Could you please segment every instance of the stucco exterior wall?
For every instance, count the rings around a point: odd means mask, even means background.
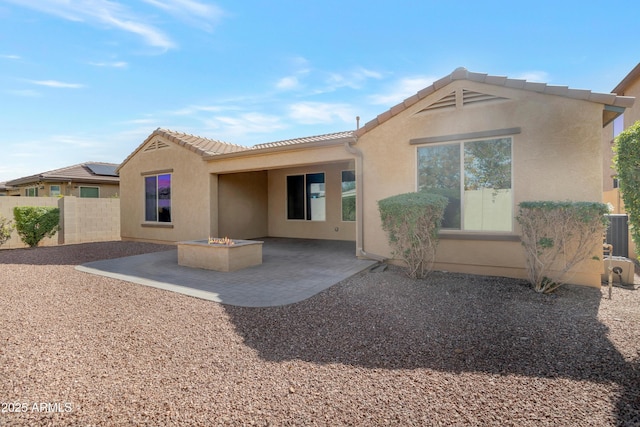
[[[6,197],[0,198],[0,216],[13,221],[13,208],[17,206],[37,206],[58,207],[60,211],[60,228],[53,237],[43,239],[38,246],[53,246],[63,244],[74,244],[90,242],[111,241],[120,240],[120,200],[116,198],[78,198],[71,196],[69,197]],[[22,248],[27,247],[21,240],[15,229],[9,241],[0,247],[2,249]]]
[[[121,234],[123,240],[130,239],[161,242],[175,242],[183,240],[195,240],[207,238],[211,233],[215,234],[218,230],[211,230],[210,221],[210,195],[212,190],[209,185],[216,185],[217,181],[211,179],[206,165],[200,155],[165,139],[166,147],[144,151],[146,147],[163,137],[157,136],[144,147],[143,147],[120,168]],[[145,199],[144,176],[157,174],[160,173],[171,173],[171,223],[153,223],[145,222],[144,207]]]
[[[455,81],[361,136],[356,146],[363,152],[363,193],[364,233],[362,245],[365,251],[390,257],[391,251],[380,223],[377,201],[393,195],[417,190],[417,146],[409,144],[412,139],[447,136],[503,129],[518,128],[519,132],[512,135],[512,172],[514,199],[513,213],[517,213],[518,202],[530,200],[549,200],[600,201],[602,197],[602,181],[603,167],[601,159],[602,105],[578,100],[467,81]],[[499,233],[478,233],[458,231],[443,231],[435,267],[450,271],[471,272],[516,277],[525,277],[523,250],[518,240],[519,232],[517,222],[513,220],[513,232]],[[450,109],[417,113],[449,94],[463,89],[498,96],[506,99],[462,106],[460,102]],[[589,262],[574,278],[575,283],[600,286],[600,262]]]
[[[268,236],[268,176],[266,171],[250,172],[218,175],[218,192],[217,203],[219,207],[218,216],[218,237],[229,237],[235,239],[250,239]]]
[[[342,200],[341,171],[354,169],[353,162],[330,163],[301,167],[270,170],[268,176],[268,184],[269,196],[268,205],[269,209],[268,230],[268,235],[275,237],[284,237],[341,240],[355,240],[355,221],[342,221]],[[290,175],[325,172],[326,221],[292,220],[287,220],[286,177]]]

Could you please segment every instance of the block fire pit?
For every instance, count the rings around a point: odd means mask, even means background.
[[[183,266],[206,269],[224,272],[234,271],[248,267],[262,264],[262,241],[244,240],[240,240],[225,238],[210,238],[207,240],[199,240],[178,242],[178,264]]]

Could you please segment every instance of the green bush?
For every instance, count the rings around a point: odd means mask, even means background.
[[[622,132],[616,138],[614,148],[615,153],[614,160],[615,169],[617,170],[621,194],[624,202],[625,209],[629,216],[630,228],[632,239],[636,246],[640,248],[640,120],[633,125]]]
[[[14,217],[17,231],[22,241],[30,247],[36,247],[44,237],[52,237],[57,231],[59,227],[59,209],[51,207],[34,207],[27,206],[23,207],[14,207]]]
[[[14,228],[11,222],[2,216],[0,216],[0,246],[7,242],[10,238],[12,232]]]
[[[422,278],[431,270],[435,257],[435,253],[438,241],[438,233],[448,201],[447,197],[423,192],[414,192],[393,196],[379,201],[378,205],[383,228],[387,234],[389,242],[393,249],[393,256],[403,260],[407,266],[409,276],[413,278]]]
[[[516,218],[522,229],[521,240],[526,252],[527,272],[535,292],[550,293],[569,280],[572,268],[583,262],[594,258],[593,254],[597,247],[601,249],[602,238],[609,220],[604,215],[608,213],[607,205],[597,202],[576,202],[536,201],[519,203],[519,213]]]

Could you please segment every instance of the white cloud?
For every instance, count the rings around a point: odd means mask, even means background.
[[[89,64],[94,66],[101,67],[123,68],[124,68],[128,67],[128,63],[123,61],[115,61],[113,62],[90,62]]]
[[[62,82],[54,80],[30,80],[29,82],[36,85],[45,86],[55,88],[67,88],[76,89],[86,87],[82,84],[70,83]]]
[[[191,0],[142,0],[146,3],[163,10],[168,13],[188,22],[207,31],[211,31],[213,24],[217,23],[224,14],[222,9],[212,4],[204,3]]]
[[[374,79],[378,80],[382,78],[382,74],[381,73],[363,68],[358,68],[355,70],[344,73],[330,73],[330,74],[327,80],[328,90],[332,91],[342,87],[349,87],[355,89],[361,88],[367,80]]]
[[[300,85],[298,78],[295,76],[289,76],[281,79],[277,82],[276,87],[277,89],[284,90],[291,90],[299,87]]]
[[[9,93],[16,96],[27,97],[40,97],[42,94],[34,90],[30,89],[26,89],[22,90],[11,90],[7,92]]]
[[[377,105],[394,105],[399,103],[423,89],[431,85],[432,83],[438,79],[430,76],[417,76],[413,77],[407,77],[400,80],[393,84],[391,88],[385,93],[370,96],[370,103]]]
[[[17,60],[21,59],[21,57],[17,55],[0,55],[0,58],[13,60]]]
[[[334,103],[308,102],[295,103],[289,107],[289,114],[290,118],[302,124],[329,124],[338,121],[346,123],[354,123],[356,115],[352,107],[346,104]]]
[[[250,112],[241,114],[237,116],[215,116],[203,121],[208,128],[216,131],[216,134],[227,140],[231,140],[240,136],[252,134],[268,133],[287,128],[278,116],[264,114],[262,113]]]
[[[37,10],[41,12],[57,16],[67,20],[118,29],[135,34],[143,38],[147,44],[164,49],[169,49],[175,47],[175,43],[159,29],[145,22],[145,18],[134,14],[125,6],[118,2],[106,0],[7,0],[6,1],[22,6]]]
[[[543,71],[527,71],[513,77],[511,78],[526,80],[530,82],[542,83],[546,83],[548,81],[549,77],[548,73]]]

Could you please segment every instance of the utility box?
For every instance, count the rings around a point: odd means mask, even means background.
[[[621,277],[624,284],[633,284],[635,275],[635,265],[633,261],[625,257],[615,256],[611,257],[611,261],[608,256],[603,259],[603,269],[602,280],[604,283],[608,283],[609,267],[614,268],[618,267],[622,269],[620,275],[613,273],[612,276],[613,283],[619,283]]]

